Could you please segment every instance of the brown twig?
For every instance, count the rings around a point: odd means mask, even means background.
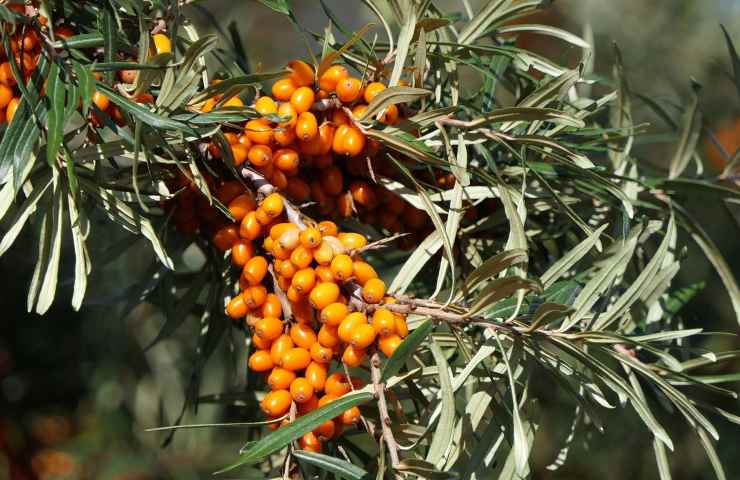
[[[367,251],[378,250],[387,247],[389,243],[401,238],[412,234],[407,232],[408,233],[399,233],[368,244],[363,247],[358,249],[352,250],[349,253],[350,256],[357,255],[361,254]]]
[[[398,468],[400,461],[398,451],[398,445],[395,440],[391,427],[391,422],[388,410],[385,395],[385,386],[381,381],[381,372],[380,368],[381,362],[379,355],[376,351],[372,356],[370,361],[371,371],[371,377],[377,399],[378,408],[382,432],[382,436],[390,456],[393,468]]]

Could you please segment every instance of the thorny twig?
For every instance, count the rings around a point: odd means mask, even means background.
[[[381,383],[381,372],[380,367],[381,363],[379,355],[376,351],[372,356],[370,361],[371,371],[371,376],[377,399],[380,421],[382,429],[383,440],[385,443],[391,459],[391,463],[394,468],[398,468],[400,461],[398,451],[398,445],[395,440],[393,433],[390,427],[391,423],[386,402],[384,390],[385,390],[385,385]]]

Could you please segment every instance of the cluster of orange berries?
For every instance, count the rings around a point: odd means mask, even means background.
[[[285,199],[278,193],[271,193],[258,204],[248,192],[232,198],[227,207],[238,222],[221,228],[214,236],[214,244],[223,251],[230,250],[231,262],[241,270],[239,281],[240,292],[227,303],[226,312],[233,319],[252,328],[252,344],[256,349],[249,358],[248,366],[253,371],[263,373],[271,390],[262,401],[262,408],[277,428],[280,417],[285,417],[294,401],[299,416],[334,400],[360,386],[359,381],[337,371],[330,373],[333,362],[342,368],[356,368],[365,361],[369,350],[376,348],[390,357],[409,331],[405,317],[383,306],[394,302],[394,298],[386,296],[386,287],[371,265],[363,260],[360,253],[368,240],[360,234],[340,231],[332,221],[323,221],[313,225],[297,225],[287,221]],[[333,438],[345,427],[357,423],[360,413],[356,406],[334,419],[326,422],[299,440],[303,449],[320,450],[322,440]],[[362,299],[358,310],[351,300],[354,296]]]
[[[41,53],[41,45],[38,33],[32,28],[25,28],[17,27],[16,32],[10,37],[10,42],[13,58],[9,59],[4,49],[0,49],[0,123],[10,123],[20,103],[20,90],[17,85],[17,80],[13,72],[10,61],[13,61],[24,76],[24,80],[27,84],[37,67]],[[11,4],[6,7],[20,15],[29,15],[25,4]],[[38,14],[37,19],[41,25],[46,25],[49,19]],[[63,28],[62,33],[67,32]]]
[[[273,83],[272,94],[256,97],[253,107],[262,117],[246,122],[240,130],[226,131],[224,135],[230,146],[231,155],[237,167],[247,165],[256,170],[281,192],[296,203],[315,202],[319,214],[329,218],[345,218],[358,216],[367,223],[379,226],[391,233],[404,231],[418,232],[421,238],[433,228],[426,214],[387,189],[369,181],[368,159],[372,159],[374,171],[385,176],[396,176],[395,169],[379,156],[380,144],[366,136],[357,123],[375,97],[386,88],[382,82],[371,82],[366,85],[358,78],[351,76],[345,66],[333,65],[316,78],[313,68],[303,61],[296,60],[289,63],[292,74]],[[381,116],[380,123],[395,124],[400,120],[398,105],[390,105]],[[214,96],[201,106],[201,111],[210,112],[222,98]],[[213,158],[222,158],[222,153],[214,142],[208,147]],[[243,102],[237,97],[232,97],[223,106],[244,107]],[[408,239],[404,245],[410,249],[419,239]]]

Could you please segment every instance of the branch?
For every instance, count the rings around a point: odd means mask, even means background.
[[[371,369],[371,376],[377,399],[379,413],[383,436],[383,440],[387,446],[393,468],[397,468],[400,463],[398,451],[398,447],[390,427],[391,423],[387,407],[384,390],[386,385],[380,383],[381,375],[380,367],[381,363],[379,355],[376,351],[372,356],[370,361]]]
[[[407,232],[405,233],[399,233],[379,240],[368,244],[361,248],[353,250],[347,253],[351,256],[358,255],[368,251],[376,250],[384,248],[388,246],[388,244],[398,239],[412,234]]]

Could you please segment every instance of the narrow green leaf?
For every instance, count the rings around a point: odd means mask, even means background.
[[[552,285],[569,270],[595,246],[599,249],[600,242],[599,238],[601,234],[609,225],[605,224],[594,231],[592,235],[582,241],[556,262],[541,276],[542,285],[546,289]]]
[[[329,472],[340,478],[351,480],[362,480],[368,473],[366,470],[339,458],[332,456],[312,452],[304,450],[297,450],[292,454],[299,462],[303,462],[317,467],[324,471]]]
[[[363,122],[373,118],[391,105],[402,103],[412,103],[420,99],[432,94],[432,92],[428,90],[420,88],[404,87],[397,86],[386,88],[374,97],[361,117],[359,121]]]
[[[440,469],[444,466],[448,452],[452,444],[453,438],[453,431],[455,420],[455,403],[450,370],[444,353],[436,342],[432,341],[430,344],[430,349],[438,368],[439,374],[441,402],[441,412],[427,452],[426,459]]]

